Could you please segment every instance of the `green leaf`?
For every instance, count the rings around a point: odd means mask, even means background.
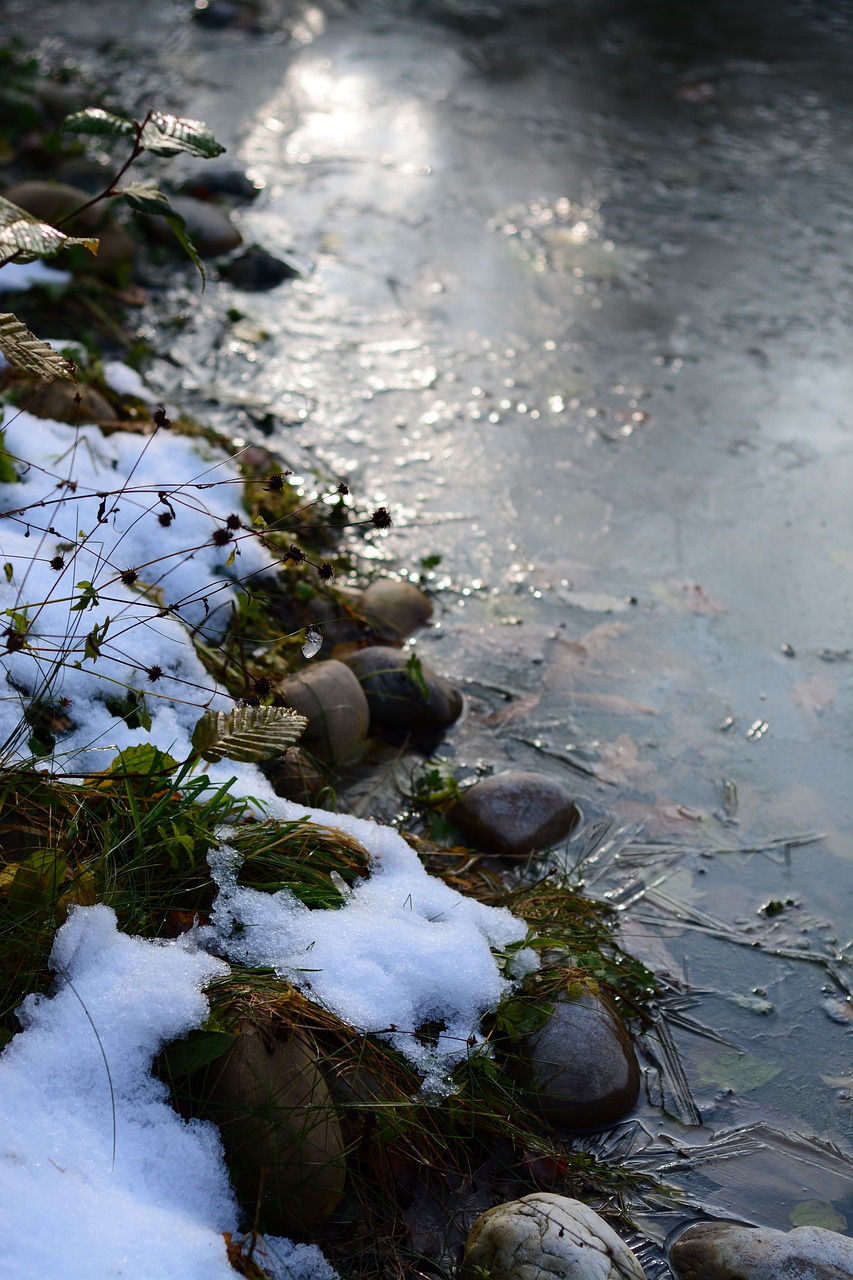
[[[98,136],[118,136],[135,138],[136,126],[133,120],[108,112],[100,108],[88,108],[67,116],[61,126],[62,132]]]
[[[20,262],[30,262],[40,258],[51,257],[64,248],[80,244],[89,249],[93,254],[97,254],[98,242],[96,238],[67,237],[63,232],[0,196],[0,259],[14,258]]]
[[[429,698],[430,694],[430,690],[423,673],[423,669],[421,661],[417,654],[412,652],[409,657],[406,664],[406,671],[410,678],[417,686],[419,690],[425,698]]]
[[[819,1200],[810,1200],[796,1204],[789,1214],[789,1219],[795,1227],[808,1226],[818,1227],[837,1232],[844,1232],[848,1225],[846,1217],[835,1209],[830,1203]]]
[[[225,1054],[239,1039],[238,1034],[221,1031],[203,1031],[199,1030],[190,1032],[185,1039],[168,1044],[160,1056],[158,1069],[172,1076],[188,1076],[205,1067]]]
[[[76,381],[76,369],[73,363],[64,358],[47,343],[39,339],[12,313],[0,313],[0,350],[10,364],[27,372],[51,381],[56,377]]]
[[[174,772],[179,766],[179,762],[171,756],[150,744],[144,744],[123,749],[116,757],[106,772],[107,775],[135,775],[148,776],[152,774],[166,774]]]
[[[74,585],[82,592],[79,600],[71,606],[71,611],[84,611],[89,607],[96,607],[99,603],[99,598],[96,590],[91,582],[87,580],[81,580]]]
[[[9,483],[17,483],[19,478],[14,468],[10,454],[6,448],[5,439],[5,433],[0,430],[0,483],[4,484]],[[11,565],[6,565],[5,570],[7,577],[7,581],[11,581]]]
[[[182,152],[206,159],[216,157],[224,152],[225,148],[218,143],[204,122],[196,120],[176,117],[158,112],[152,112],[143,127],[139,142],[144,148],[158,155],[169,156]]]
[[[184,218],[172,208],[166,196],[154,184],[133,183],[116,190],[117,194],[122,196],[134,212],[163,217],[170,227],[181,245],[200,273],[204,282],[206,277],[203,265],[195,247],[188,235]]]
[[[197,723],[192,736],[192,745],[195,751],[209,762],[216,762],[224,757],[241,762],[259,762],[282,754],[301,736],[308,719],[288,707],[238,707],[229,712],[206,711]]]
[[[59,886],[63,883],[66,877],[66,857],[60,850],[46,848],[36,850],[19,865],[9,889],[9,909],[15,915],[24,916],[39,908],[49,905],[55,900]]]
[[[700,1078],[703,1084],[710,1084],[742,1093],[761,1087],[776,1077],[782,1068],[752,1054],[735,1052],[722,1054],[704,1061],[700,1068]]]

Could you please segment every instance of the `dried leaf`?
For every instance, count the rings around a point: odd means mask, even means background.
[[[37,259],[51,257],[64,248],[81,244],[96,255],[99,241],[95,238],[67,237],[63,232],[0,196],[0,260],[15,259],[20,262],[30,262]]]
[[[12,313],[0,313],[0,351],[10,364],[44,379],[52,380],[58,377],[75,382],[76,369],[73,363],[62,356],[47,343],[39,339]]]
[[[197,723],[192,736],[192,745],[196,752],[209,762],[217,762],[224,757],[241,762],[258,762],[283,754],[301,735],[308,720],[290,708],[276,707],[238,707],[229,712],[206,711]]]

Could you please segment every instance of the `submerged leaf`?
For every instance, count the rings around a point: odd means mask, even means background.
[[[44,379],[52,380],[58,377],[75,382],[76,369],[73,363],[58,353],[47,343],[39,339],[12,313],[0,313],[0,351],[10,364]]]
[[[288,707],[236,707],[230,712],[206,711],[197,723],[192,736],[192,745],[196,752],[209,762],[217,762],[224,757],[241,762],[259,762],[283,754],[301,735],[308,720]]]
[[[832,1231],[841,1232],[845,1231],[848,1225],[846,1217],[835,1209],[830,1203],[820,1200],[808,1200],[795,1205],[788,1216],[794,1227],[810,1226],[817,1227]]]
[[[82,245],[96,255],[99,241],[95,238],[67,237],[62,231],[0,196],[0,259],[9,259],[13,257],[20,262],[30,262],[37,259],[51,257],[66,247]]]
[[[216,141],[206,124],[202,121],[177,117],[153,111],[142,129],[140,141],[144,148],[158,155],[168,156],[183,152],[202,158],[212,158],[223,153],[226,149]]]
[[[133,120],[108,112],[100,108],[88,108],[67,116],[61,126],[63,132],[95,136],[118,136],[135,137],[136,127]]]
[[[716,1085],[740,1093],[761,1087],[776,1077],[782,1068],[752,1054],[735,1052],[722,1054],[704,1061],[701,1066],[700,1075],[703,1083]]]

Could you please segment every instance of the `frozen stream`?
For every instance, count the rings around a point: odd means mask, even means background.
[[[263,197],[241,215],[245,236],[315,264],[312,274],[265,294],[245,294],[213,279],[201,301],[191,284],[178,300],[190,321],[167,345],[196,389],[221,398],[221,421],[233,428],[237,395],[278,415],[276,442],[286,456],[347,480],[358,497],[390,506],[398,525],[381,547],[415,577],[423,556],[439,556],[440,625],[417,642],[430,663],[470,682],[469,715],[443,749],[462,767],[484,762],[548,770],[574,788],[588,815],[644,826],[644,845],[590,867],[592,882],[625,903],[625,944],[698,992],[686,1014],[722,1040],[672,1025],[703,1125],[660,1114],[653,1096],[641,1117],[655,1142],[641,1158],[657,1169],[670,1150],[692,1195],[716,1210],[785,1228],[795,1213],[853,1232],[852,1168],[813,1137],[852,1150],[851,636],[850,81],[851,9],[841,1],[675,4],[601,0],[536,7],[481,4],[268,6],[266,33],[206,29],[170,0],[31,6],[8,0],[4,19],[94,72],[113,59],[131,96],[208,120],[233,160],[265,180]],[[242,435],[259,439],[251,411],[240,413]],[[697,1144],[713,1157],[703,1162],[675,1154]],[[235,306],[249,319],[235,331],[225,317]]]

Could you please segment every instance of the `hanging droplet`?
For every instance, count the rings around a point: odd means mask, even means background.
[[[302,646],[302,654],[307,659],[311,659],[320,651],[323,641],[323,633],[320,627],[311,624],[306,630],[305,635],[305,640]]]

